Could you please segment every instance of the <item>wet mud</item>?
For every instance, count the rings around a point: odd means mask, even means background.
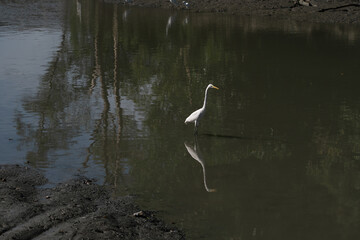
[[[174,0],[172,4],[169,0],[106,0],[111,2],[115,2],[131,6],[149,7],[158,8],[167,8],[193,12],[204,13],[211,12],[216,13],[249,16],[256,16],[277,19],[290,20],[304,22],[335,23],[360,23],[360,5],[359,1],[349,0],[335,0],[331,1],[325,0],[310,0],[302,1],[300,2],[310,2],[309,7],[298,3],[300,1],[290,0],[269,0],[265,1],[259,0],[199,0],[193,1],[189,0],[185,1],[181,0]]]
[[[111,192],[107,187],[98,185],[93,180],[83,177],[79,177],[70,181],[62,183],[52,188],[43,188],[39,187],[47,182],[46,178],[36,170],[25,166],[13,165],[0,166],[0,239],[184,239],[184,235],[173,226],[169,226],[157,219],[154,212],[144,211],[134,204],[134,199],[128,196],[122,197],[112,197]]]

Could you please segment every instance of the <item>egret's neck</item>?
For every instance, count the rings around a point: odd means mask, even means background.
[[[203,106],[202,108],[205,109],[206,105],[207,97],[208,89],[211,87],[208,86],[205,91],[205,94]]]

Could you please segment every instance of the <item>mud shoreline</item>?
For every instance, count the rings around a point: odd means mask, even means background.
[[[98,185],[94,180],[83,177],[79,177],[67,182],[62,183],[53,188],[38,188],[48,181],[40,172],[27,166],[11,165],[1,165],[0,172],[0,239],[118,239],[184,239],[184,235],[172,225],[167,225],[156,217],[154,212],[141,210],[134,204],[134,200],[131,196],[115,197],[111,196],[111,189],[105,186]]]
[[[246,16],[256,16],[269,18],[279,20],[289,20],[302,22],[331,23],[343,23],[360,24],[360,4],[358,1],[348,0],[334,0],[330,1],[326,0],[312,0],[309,2],[315,6],[303,6],[299,4],[294,4],[295,0],[269,0],[265,1],[257,0],[205,0],[187,1],[177,0],[175,5],[168,0],[132,0],[128,1],[122,0],[105,0],[108,2],[113,2],[130,6],[142,7],[174,9],[182,11],[186,11],[200,13],[211,13],[226,14]]]

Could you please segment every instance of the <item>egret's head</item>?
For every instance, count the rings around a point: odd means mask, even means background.
[[[210,87],[218,90],[219,88],[213,85],[214,84],[209,84]]]

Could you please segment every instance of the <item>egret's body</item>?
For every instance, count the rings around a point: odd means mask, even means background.
[[[195,135],[197,132],[197,127],[198,129],[200,119],[202,118],[205,112],[206,106],[207,97],[208,91],[210,88],[219,89],[219,88],[211,84],[209,84],[206,89],[205,92],[204,102],[202,108],[199,109],[195,111],[186,118],[185,123],[186,124],[190,123],[194,123],[195,127]]]

